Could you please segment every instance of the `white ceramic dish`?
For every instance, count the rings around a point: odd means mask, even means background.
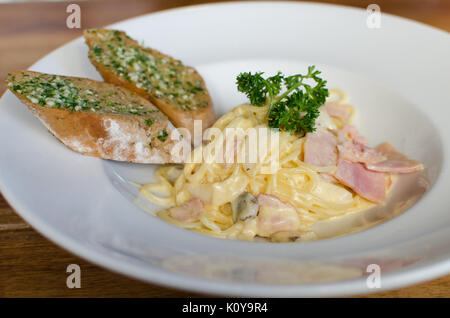
[[[125,30],[132,36],[197,68],[205,79],[218,112],[222,113],[246,99],[236,91],[234,80],[239,71],[262,70],[270,73],[280,70],[290,73],[303,72],[308,64],[316,64],[329,82],[329,86],[345,89],[359,112],[357,124],[370,142],[389,141],[407,155],[425,162],[433,188],[415,205],[402,215],[369,230],[339,238],[307,243],[254,243],[216,239],[177,228],[145,213],[132,202],[133,191],[124,185],[123,178],[139,181],[151,181],[154,166],[117,163],[80,155],[67,149],[51,135],[10,92],[6,92],[0,101],[0,189],[7,200],[26,221],[57,244],[101,266],[146,281],[204,293],[258,296],[330,296],[366,293],[380,290],[367,288],[366,265],[374,262],[382,267],[381,290],[401,287],[450,273],[450,182],[448,165],[450,144],[449,106],[450,72],[450,40],[447,33],[405,19],[383,14],[379,30],[366,27],[367,12],[353,8],[303,3],[249,3],[193,6],[142,16],[116,24],[112,27]],[[82,39],[77,39],[51,53],[30,68],[37,71],[101,79],[87,59],[87,49]]]

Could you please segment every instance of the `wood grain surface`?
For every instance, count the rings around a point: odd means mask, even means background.
[[[0,194],[0,297],[184,297],[207,296],[166,288],[137,281],[101,268],[75,256],[52,243],[37,232],[21,219]],[[0,94],[5,90],[4,79],[7,72],[24,69],[46,54],[63,44],[81,35],[81,30],[67,28],[65,23],[67,15],[66,10],[68,3],[55,3],[22,3],[0,4]],[[82,28],[99,27],[134,16],[170,8],[213,1],[163,0],[146,1],[134,0],[123,1],[117,0],[77,1],[81,8],[82,16]],[[446,0],[331,0],[322,2],[355,6],[364,8],[374,2],[380,5],[382,11],[417,20],[450,32],[450,1]],[[423,284],[361,297],[450,297],[450,275]],[[70,264],[79,264],[82,272],[82,285],[80,289],[67,289],[66,284],[66,267]]]

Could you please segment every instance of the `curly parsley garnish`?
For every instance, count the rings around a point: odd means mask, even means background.
[[[269,109],[267,115],[269,127],[292,132],[298,134],[303,134],[307,132],[311,132],[315,130],[315,120],[320,115],[319,107],[324,104],[326,99],[329,95],[328,89],[325,86],[327,82],[318,76],[321,72],[315,69],[315,66],[309,66],[307,75],[298,74],[290,76],[285,76],[280,72],[271,77],[263,78],[263,72],[257,72],[253,74],[249,72],[242,73],[237,76],[236,84],[239,91],[245,94],[249,98],[252,105],[259,106],[269,105]],[[310,84],[313,81],[315,85]]]

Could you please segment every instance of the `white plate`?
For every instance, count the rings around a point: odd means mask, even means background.
[[[240,71],[261,70],[271,73],[280,70],[290,73],[304,72],[308,64],[316,64],[329,81],[329,86],[345,89],[359,112],[358,125],[371,143],[388,140],[408,155],[424,162],[428,167],[432,188],[415,206],[396,218],[363,232],[339,238],[307,243],[270,244],[224,240],[208,237],[175,227],[144,212],[132,203],[133,191],[124,186],[123,178],[145,181],[151,180],[154,166],[117,163],[84,156],[69,150],[50,134],[28,110],[9,91],[0,100],[0,189],[7,200],[26,221],[54,242],[76,254],[104,267],[143,280],[204,293],[261,296],[324,296],[366,293],[380,290],[367,288],[366,265],[374,262],[382,267],[381,290],[395,288],[431,279],[450,272],[450,181],[448,168],[450,143],[449,107],[450,42],[448,34],[424,25],[385,14],[381,18],[381,29],[369,29],[366,25],[367,13],[363,10],[336,6],[299,3],[258,3],[254,2],[195,6],[142,16],[111,26],[127,31],[131,36],[196,67],[204,77],[220,114],[246,99],[235,88],[235,77]],[[81,38],[56,50],[31,67],[37,71],[101,79],[87,59],[87,49]]]

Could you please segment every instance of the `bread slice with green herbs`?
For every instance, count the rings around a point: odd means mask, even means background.
[[[104,29],[89,29],[84,32],[86,42],[89,47],[89,57],[92,63],[103,77],[105,81],[123,86],[150,100],[166,114],[176,127],[185,127],[193,134],[194,120],[202,120],[202,128],[204,129],[212,125],[216,118],[211,99],[203,79],[195,69],[185,65],[181,62],[154,49],[144,47],[121,31]]]
[[[41,121],[48,129],[55,136],[69,148],[80,153],[106,159],[143,163],[169,163],[179,161],[171,155],[171,151],[176,142],[170,138],[170,133],[175,129],[166,116],[156,107],[147,100],[137,94],[122,87],[107,83],[81,78],[47,74],[29,71],[21,71],[8,74],[6,82],[8,87]]]

